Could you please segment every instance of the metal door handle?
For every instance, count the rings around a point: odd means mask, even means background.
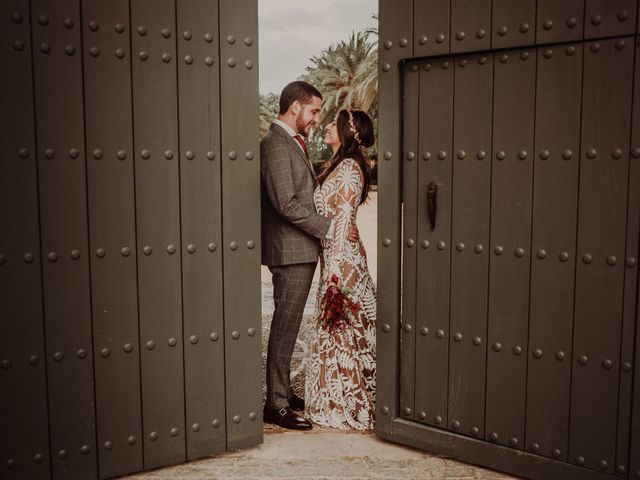
[[[434,230],[436,225],[437,205],[437,198],[438,186],[435,181],[431,181],[427,187],[427,211],[430,224],[432,232]]]

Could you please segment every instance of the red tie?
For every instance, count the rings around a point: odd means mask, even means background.
[[[305,143],[301,135],[298,134],[293,137],[294,138],[298,141],[298,142],[302,148],[306,156],[308,157],[307,148]]]

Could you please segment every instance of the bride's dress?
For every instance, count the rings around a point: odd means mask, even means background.
[[[336,428],[366,430],[374,428],[374,418],[376,353],[376,307],[375,288],[367,266],[366,254],[361,241],[354,243],[347,239],[349,226],[355,224],[358,205],[362,194],[363,180],[360,167],[354,159],[344,159],[341,163],[313,193],[317,212],[334,220],[334,230],[333,239],[323,240],[320,280],[316,301],[315,316],[315,329],[310,348],[310,357],[307,364],[305,387],[305,413],[310,420],[317,424]],[[321,303],[327,289],[327,282],[334,274],[339,278],[342,286],[349,289],[348,297],[359,307],[357,315],[340,330],[331,332],[324,328],[321,321]]]

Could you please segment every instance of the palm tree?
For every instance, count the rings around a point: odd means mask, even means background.
[[[364,60],[359,64],[353,84],[353,99],[358,108],[371,113],[372,106],[377,105],[378,91],[378,64],[377,45]]]
[[[376,27],[372,27],[365,30],[366,33],[375,35],[376,37],[379,36],[379,29],[376,25]],[[371,18],[376,19],[374,20],[379,21],[379,14],[374,13],[374,14],[371,15]]]
[[[336,111],[342,108],[360,108],[368,111],[373,103],[372,98],[377,97],[377,45],[369,41],[369,34],[365,32],[352,33],[348,40],[340,42],[336,45],[332,45],[319,56],[311,57],[312,66],[308,67],[305,79],[318,87],[324,98],[323,109],[321,113],[321,123],[326,124],[326,120],[333,117]],[[375,82],[370,75],[373,65],[375,74]],[[376,93],[370,92],[373,87]]]
[[[331,46],[319,55],[311,58],[312,65],[308,67],[304,79],[315,85],[323,95],[323,110],[321,114],[321,126],[325,126],[340,108],[357,108],[368,112],[373,121],[375,130],[377,130],[378,64],[378,45],[376,28],[371,31],[352,33],[348,40]],[[314,161],[318,161],[329,157],[329,152],[323,148],[324,128],[318,128],[310,140],[310,157]],[[371,158],[377,158],[377,149],[375,145],[370,151]],[[369,39],[373,36],[374,40]]]

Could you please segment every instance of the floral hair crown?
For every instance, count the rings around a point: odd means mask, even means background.
[[[358,132],[355,127],[353,119],[353,114],[351,109],[347,110],[349,117],[349,126],[350,130],[354,137],[357,143],[360,148],[364,148]]]

